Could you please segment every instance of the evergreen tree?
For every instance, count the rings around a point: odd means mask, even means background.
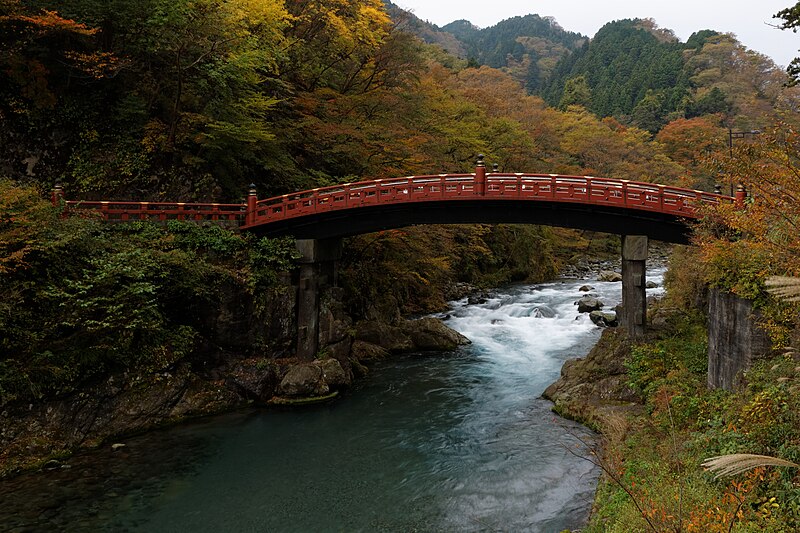
[[[588,108],[592,102],[592,93],[585,76],[581,75],[566,81],[562,97],[559,103],[559,107],[563,110],[572,105],[579,105]]]

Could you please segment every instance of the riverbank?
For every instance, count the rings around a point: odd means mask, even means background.
[[[221,357],[203,369],[186,362],[155,373],[149,372],[117,374],[95,385],[57,399],[24,405],[6,405],[0,413],[0,478],[39,468],[51,470],[60,468],[65,458],[79,450],[96,448],[126,437],[192,419],[254,406],[303,404],[330,398],[352,386],[354,380],[367,374],[366,364],[393,354],[426,351],[451,351],[470,341],[436,319],[402,320],[394,324],[372,321],[363,321],[354,325],[335,299],[328,299],[323,309],[323,350],[314,361],[302,361],[292,358],[277,358],[266,355],[245,357],[233,354]]]
[[[796,461],[800,456],[800,356],[791,348],[757,362],[747,374],[742,387],[731,393],[706,388],[706,328],[703,314],[664,308],[654,308],[653,325],[645,338],[633,343],[610,329],[586,357],[565,363],[561,378],[547,389],[545,396],[554,401],[556,412],[594,427],[602,436],[601,449],[588,458],[602,466],[604,472],[585,533],[650,531],[771,532],[796,531],[800,525],[800,477],[797,469],[754,469],[732,478],[715,479],[700,466],[705,459],[728,453],[749,453],[778,456]]]
[[[370,375],[337,401],[302,409],[253,409],[236,416],[213,417],[113,442],[125,445],[84,454],[63,461],[68,468],[24,475],[0,484],[0,498],[13,507],[0,509],[0,523],[11,523],[3,513],[17,515],[16,524],[60,525],[49,530],[211,531],[226,530],[321,531],[333,528],[351,531],[460,531],[511,530],[556,531],[579,528],[585,522],[596,485],[597,469],[569,453],[593,435],[579,425],[551,416],[550,403],[539,398],[546,385],[555,379],[565,359],[575,353],[587,353],[600,331],[573,306],[584,280],[502,287],[489,293],[484,303],[468,304],[468,297],[454,303],[446,322],[474,342],[451,353],[397,355],[370,364]],[[619,298],[619,283],[597,282],[597,294],[611,302]],[[157,461],[158,471],[146,465],[137,468],[137,461]]]

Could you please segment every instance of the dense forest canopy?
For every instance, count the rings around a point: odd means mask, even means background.
[[[213,343],[213,325],[201,310],[219,311],[225,299],[240,298],[256,313],[266,310],[266,299],[291,290],[286,279],[298,255],[291,239],[272,240],[184,222],[105,224],[92,216],[66,217],[47,198],[47,190],[61,182],[70,198],[240,201],[252,181],[262,197],[359,179],[471,170],[479,153],[501,170],[600,176],[680,185],[709,191],[741,184],[752,193],[744,207],[720,203],[696,229],[694,247],[680,250],[668,277],[678,327],[674,337],[632,348],[626,367],[628,384],[648,399],[648,428],[660,431],[653,443],[620,440],[625,452],[662,449],[681,430],[688,444],[652,468],[642,460],[618,461],[624,482],[657,489],[643,501],[661,530],[732,531],[790,531],[800,523],[800,493],[796,471],[750,479],[727,490],[678,453],[766,452],[800,462],[796,352],[783,352],[771,371],[757,370],[746,397],[705,391],[705,335],[697,307],[708,284],[754,301],[776,348],[797,342],[797,309],[768,295],[764,281],[769,275],[800,276],[800,63],[796,59],[785,73],[766,57],[743,47],[731,34],[700,30],[683,43],[649,19],[611,21],[591,39],[562,29],[551,19],[529,14],[481,30],[464,20],[439,28],[378,0],[0,0],[0,412],[76,394],[113,377],[136,388],[157,380],[180,366],[201,372],[231,354]],[[515,281],[552,279],[575,254],[609,252],[618,257],[618,240],[547,227],[471,225],[398,229],[350,239],[340,266],[347,311],[354,318],[442,310],[458,282],[487,287]],[[625,494],[605,487],[608,503],[589,530],[634,531],[648,515]],[[263,364],[294,353],[292,343],[261,332],[236,347],[236,357],[258,354]],[[782,28],[795,31],[800,25],[799,4],[776,13]],[[684,504],[684,485],[668,494],[661,489],[682,482],[685,471],[693,475]],[[792,378],[772,375],[785,366]],[[290,302],[276,311],[290,315]]]
[[[30,200],[31,188],[47,189],[61,181],[72,198],[101,198],[239,201],[251,181],[263,196],[358,179],[470,170],[479,152],[502,170],[592,175],[684,185],[712,191],[714,183],[738,181],[729,167],[728,128],[755,128],[779,121],[796,128],[800,89],[786,86],[787,76],[765,57],[747,50],[731,36],[708,30],[696,33],[685,44],[647,19],[610,22],[591,41],[560,28],[554,21],[534,15],[518,17],[481,31],[462,21],[432,32],[452,36],[472,62],[409,34],[426,26],[378,0],[284,2],[277,0],[112,0],[0,0],[0,173],[9,196],[25,199],[4,204],[1,246],[12,262],[37,250],[24,240],[33,226],[18,227],[21,221],[42,218]],[[369,261],[416,289],[397,298],[409,312],[443,304],[432,280],[474,276],[479,264],[496,282],[538,275],[510,258],[554,236],[546,233],[479,229],[439,229],[425,237],[408,230],[385,235],[368,250],[384,252]],[[7,300],[43,297],[43,289],[29,286],[31,262],[21,259],[3,271]],[[544,99],[524,85],[536,63]],[[48,219],[46,234],[62,235],[58,221]],[[378,275],[354,262],[352,276]],[[415,249],[408,262],[398,261],[400,249]],[[474,250],[468,265],[456,258]],[[443,247],[420,245],[428,237]],[[79,260],[75,271],[89,268]]]
[[[0,134],[4,155],[0,170],[7,177],[48,186],[60,179],[73,196],[200,200],[238,200],[250,181],[265,195],[366,177],[467,170],[481,151],[507,170],[576,172],[672,182],[695,171],[668,157],[667,147],[638,132],[678,131],[684,119],[719,128],[717,149],[724,147],[723,127],[754,129],[798,108],[798,91],[784,87],[786,77],[765,57],[745,49],[729,35],[700,31],[683,44],[648,20],[616,21],[605,26],[591,41],[562,29],[553,20],[535,15],[514,18],[482,31],[463,21],[435,30],[460,42],[462,60],[409,34],[425,24],[377,0],[284,3],[278,0],[128,1],[2,0],[0,48],[0,114],[6,126]],[[671,152],[679,151],[676,134],[664,134]]]

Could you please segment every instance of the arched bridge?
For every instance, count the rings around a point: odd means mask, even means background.
[[[365,181],[305,191],[259,200],[252,187],[246,204],[172,203],[94,201],[67,201],[67,209],[91,209],[100,211],[107,220],[144,220],[163,221],[172,219],[223,222],[265,235],[291,235],[300,239],[321,239],[348,236],[417,224],[492,223],[530,223],[583,229],[623,235],[634,233],[665,242],[686,243],[689,237],[686,221],[698,218],[698,205],[731,201],[730,197],[677,187],[615,179],[566,175],[488,172],[480,160],[475,173],[427,175]]]
[[[495,223],[530,223],[592,230],[622,235],[623,311],[621,321],[631,335],[642,335],[646,320],[645,265],[649,238],[674,243],[687,243],[689,228],[686,221],[699,218],[701,205],[728,202],[743,203],[746,193],[741,189],[735,198],[693,190],[650,183],[582,176],[488,172],[481,157],[474,173],[429,175],[366,181],[310,190],[259,200],[253,186],[245,204],[169,203],[94,201],[65,201],[66,210],[96,209],[109,221],[147,220],[152,221],[184,220],[207,221],[230,225],[269,236],[294,235],[303,257],[299,271],[297,310],[298,336],[297,354],[309,359],[317,353],[319,334],[319,292],[326,279],[335,279],[335,266],[340,256],[341,237],[416,224]],[[63,193],[58,185],[52,194],[54,205],[62,201]]]
[[[442,174],[367,181],[306,191],[258,201],[248,212],[243,228],[267,235],[291,234],[299,238],[326,238],[346,236],[417,224],[496,223],[515,223],[538,224],[591,230],[624,235],[633,232],[666,242],[685,243],[689,240],[686,220],[698,218],[698,204],[728,201],[728,197],[663,185],[593,177],[518,173],[485,173],[482,166],[473,174]]]

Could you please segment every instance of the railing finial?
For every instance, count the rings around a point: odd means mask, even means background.
[[[721,195],[722,193],[722,185],[718,184],[715,184],[714,187],[714,193],[717,194]]]
[[[737,189],[735,194],[735,198],[734,202],[736,206],[740,208],[744,208],[745,203],[748,194],[746,189],[743,184],[740,183],[737,187]]]
[[[245,218],[246,225],[251,225],[255,223],[256,218],[257,198],[257,194],[256,185],[252,182],[249,187],[249,191],[247,199]]]
[[[51,201],[53,206],[56,207],[60,204],[64,197],[64,193],[62,185],[59,179],[55,184],[51,192]]]
[[[498,163],[494,163],[492,166],[492,172],[494,173],[498,173],[499,171],[499,165]]]
[[[486,170],[484,162],[484,155],[479,153],[478,158],[476,165],[474,180],[474,190],[477,195],[484,196],[486,193]]]

